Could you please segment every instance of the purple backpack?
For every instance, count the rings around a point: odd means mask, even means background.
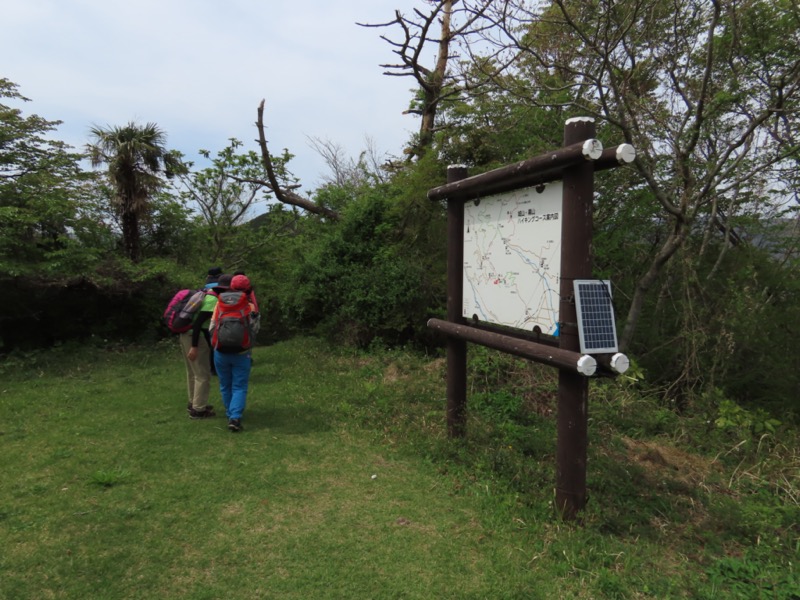
[[[183,333],[189,331],[192,327],[195,316],[202,304],[206,294],[206,289],[197,290],[183,289],[176,293],[170,301],[165,310],[162,319],[164,323],[171,332],[176,333]]]

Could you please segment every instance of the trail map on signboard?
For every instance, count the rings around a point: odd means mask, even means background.
[[[464,234],[463,303],[462,315],[467,319],[475,317],[483,321],[530,331],[538,324],[543,334],[558,335],[559,290],[560,281],[562,183],[558,181],[544,186],[525,188],[466,202]]]

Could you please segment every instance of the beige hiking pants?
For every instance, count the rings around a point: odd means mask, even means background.
[[[210,362],[210,349],[205,337],[201,335],[199,340],[197,358],[193,361],[189,360],[187,355],[192,346],[192,331],[185,333],[179,334],[179,341],[186,368],[187,378],[188,400],[194,410],[199,411],[204,411],[208,403],[211,373]]]

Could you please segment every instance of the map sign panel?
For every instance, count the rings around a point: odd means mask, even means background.
[[[463,290],[462,313],[464,317],[531,331],[537,325],[544,334],[558,335],[559,290],[560,282],[562,182],[558,181],[544,186],[524,188],[465,203]]]

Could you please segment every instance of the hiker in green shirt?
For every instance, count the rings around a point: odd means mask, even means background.
[[[219,283],[221,276],[221,270],[218,266],[209,270],[205,286],[207,293],[199,310],[195,317],[192,329],[188,332],[180,334],[179,339],[186,363],[189,400],[187,407],[190,419],[202,419],[216,416],[214,409],[208,402],[210,387],[210,380],[212,373],[211,363],[212,357],[208,328],[208,323],[216,305],[217,299],[214,289]]]

